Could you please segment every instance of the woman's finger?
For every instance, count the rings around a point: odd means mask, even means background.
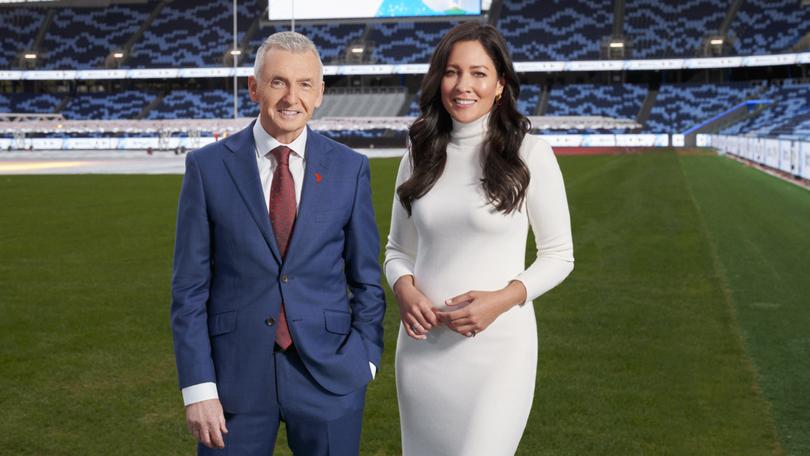
[[[469,291],[446,300],[444,305],[452,306],[456,306],[471,302],[474,299],[473,292]]]

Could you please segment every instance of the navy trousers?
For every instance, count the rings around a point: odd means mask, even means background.
[[[322,388],[308,373],[294,347],[287,350],[274,352],[276,377],[275,384],[267,387],[276,389],[277,407],[265,413],[237,414],[224,413],[229,433],[224,436],[225,449],[210,449],[198,443],[198,456],[269,456],[273,454],[276,438],[281,420],[285,423],[288,443],[295,456],[358,456],[366,387],[346,395],[338,396]]]

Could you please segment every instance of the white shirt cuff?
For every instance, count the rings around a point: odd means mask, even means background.
[[[375,365],[371,362],[369,362],[369,365],[371,370],[372,380],[376,377],[376,373],[377,369]]]
[[[202,383],[194,385],[181,389],[185,407],[186,406],[206,400],[214,399],[218,399],[218,391],[215,383],[211,382]]]

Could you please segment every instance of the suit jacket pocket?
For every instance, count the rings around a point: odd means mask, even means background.
[[[325,325],[327,331],[331,333],[345,335],[350,333],[351,329],[351,315],[349,312],[325,309],[324,311]]]
[[[230,311],[209,316],[208,321],[208,325],[209,337],[212,337],[232,332],[236,326],[236,311]]]

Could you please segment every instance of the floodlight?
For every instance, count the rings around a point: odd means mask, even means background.
[[[241,55],[241,53],[242,53],[240,49],[234,49],[230,51],[230,55],[235,56]]]
[[[24,56],[25,59],[29,60],[33,60],[37,58],[37,54],[35,53],[25,53]]]
[[[351,48],[351,52],[355,54],[362,54],[364,51],[364,47],[360,46],[356,46]]]
[[[124,53],[122,52],[114,52],[113,55],[114,58],[118,59],[122,59],[124,57]]]
[[[724,42],[725,41],[721,38],[715,38],[710,40],[710,44],[713,45],[718,46],[723,44]]]
[[[620,41],[613,41],[615,42],[611,42],[609,46],[612,48],[622,48],[624,47],[624,43]]]

